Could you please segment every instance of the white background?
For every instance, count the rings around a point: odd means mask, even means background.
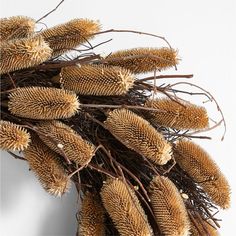
[[[222,236],[232,236],[235,228],[234,224],[236,216],[235,193],[236,189],[235,182],[236,175],[235,154],[235,138],[236,132],[235,125],[236,119],[235,110],[236,106],[235,97],[235,72],[232,68],[235,64],[236,50],[235,46],[236,38],[235,24],[236,20],[236,5],[234,0],[210,0],[206,1],[202,0],[196,1],[183,0],[173,1],[167,0],[163,1],[157,0],[135,1],[121,0],[117,1],[103,0],[98,1],[84,0],[66,0],[62,6],[43,21],[49,26],[64,22],[71,19],[85,17],[101,21],[104,30],[112,28],[121,29],[131,29],[149,32],[165,36],[171,43],[173,47],[178,49],[181,61],[177,72],[173,70],[167,72],[172,73],[193,73],[194,77],[191,81],[211,91],[218,101],[225,115],[227,123],[227,132],[224,142],[219,141],[223,131],[222,127],[211,133],[213,140],[200,143],[210,153],[227,177],[232,187],[232,206],[230,210],[220,212],[218,217],[223,219],[220,231]],[[74,189],[60,199],[50,196],[42,190],[34,175],[28,171],[27,163],[15,159],[3,152],[1,158],[1,223],[0,230],[1,236],[60,236],[75,235],[76,229],[75,213],[77,209],[77,197]],[[38,19],[58,4],[58,0],[43,1],[13,0],[1,0],[0,9],[1,17],[16,15],[26,15]],[[151,46],[158,47],[165,44],[160,40],[144,36],[125,34],[110,34],[100,39],[115,39],[110,44],[100,48],[96,52],[103,51],[108,53],[112,50],[140,46]],[[213,104],[210,108],[210,116],[215,119],[220,118]]]

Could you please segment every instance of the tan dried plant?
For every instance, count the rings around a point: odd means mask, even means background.
[[[131,149],[135,151],[141,155],[149,159],[155,163],[159,165],[163,165],[167,163],[171,158],[171,146],[164,138],[162,134],[158,132],[155,128],[151,126],[149,122],[132,112],[126,109],[116,109],[109,113],[106,122],[105,120],[105,125],[110,132],[121,142],[126,146]]]
[[[40,32],[39,35],[43,36],[53,50],[52,56],[54,57],[62,54],[84,43],[93,38],[93,34],[97,33],[100,29],[100,24],[97,22],[92,20],[86,19],[75,19],[66,23],[58,25],[48,29],[46,29]]]
[[[114,224],[121,236],[149,236],[153,235],[153,233],[146,216],[144,211],[141,206],[138,199],[133,190],[122,181],[118,179],[108,179],[104,184],[101,190],[101,196],[103,204],[105,208],[112,220]]]
[[[18,70],[32,67],[40,64],[45,61],[51,57],[52,50],[51,49],[41,36],[34,36],[34,37],[18,39],[12,40],[5,43],[1,44],[0,49],[1,56],[0,57],[0,74],[2,74]]]
[[[156,220],[161,232],[161,235],[172,236],[185,236],[189,235],[189,231],[190,225],[187,212],[182,198],[178,190],[174,184],[167,177],[161,176],[155,176],[151,182],[149,188],[151,203]]]
[[[44,119],[48,120],[53,119],[59,119],[73,117],[71,116],[75,115],[79,108],[79,102],[75,93],[61,89],[54,88],[40,87],[26,87],[22,88],[18,88],[10,93],[9,97],[8,108],[11,113],[17,116],[26,118],[35,119]]]
[[[94,155],[95,146],[85,140],[77,133],[71,128],[63,123],[59,121],[46,121],[40,123],[37,127],[40,133],[40,137],[43,142],[49,147],[56,152],[62,155],[64,155],[70,160],[82,166],[88,164]]]
[[[213,202],[219,206],[224,209],[229,208],[230,204],[230,188],[228,183],[226,179],[215,162],[211,158],[207,152],[203,150],[200,146],[190,141],[183,140],[178,142],[177,142],[174,148],[174,155],[175,159],[179,165],[194,181],[200,185],[209,196]]]
[[[60,82],[62,87],[66,89],[71,90],[79,94],[84,95],[109,96],[121,95],[126,94],[133,85],[135,78],[133,74],[129,70],[119,67],[114,66],[94,65],[86,65],[82,66],[71,66],[62,68],[60,76]]]
[[[206,109],[203,107],[199,106],[189,103],[182,103],[181,101],[182,105],[168,98],[164,98],[162,99],[150,100],[146,102],[145,106],[152,108],[158,109],[161,111],[154,111],[149,113],[152,115],[152,122],[155,124],[176,129],[184,130],[187,129],[197,130],[207,128],[209,124],[209,120]]]
[[[134,73],[143,73],[150,72],[156,70],[163,70],[174,66],[178,64],[177,53],[175,50],[168,48],[132,48],[134,49],[124,50],[118,51],[111,54],[107,57],[106,58],[106,63],[110,65],[119,66],[128,69]]]
[[[0,43],[4,43],[2,42],[7,41],[14,39],[20,38],[24,38],[32,36],[34,32],[35,24],[35,20],[31,18],[24,16],[13,16],[11,17],[5,18],[1,18],[0,21]]]
[[[27,131],[27,130],[22,127],[21,126],[8,121],[1,120],[0,123],[0,149],[10,151],[21,151],[28,147],[28,146],[30,142],[30,135]]]

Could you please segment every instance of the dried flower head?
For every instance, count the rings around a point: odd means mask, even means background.
[[[62,54],[74,48],[83,43],[85,43],[92,38],[93,38],[93,34],[97,33],[100,29],[100,27],[99,23],[88,19],[75,19],[66,23],[58,25],[48,29],[41,31],[39,34],[43,36],[53,50],[53,52],[52,56],[57,56]]]
[[[148,121],[139,116],[132,112],[126,109],[116,109],[109,113],[107,120],[105,122],[107,129],[121,142],[126,146],[131,149],[135,151],[141,155],[151,160],[156,164],[163,165],[167,163],[171,158],[171,147],[169,143],[165,140],[161,133],[157,132],[154,127],[151,126]]]
[[[168,48],[133,48],[135,49],[124,50],[115,52],[110,55],[106,58],[107,62],[107,64],[117,66],[123,67],[127,69],[128,69],[134,73],[144,73],[156,70],[156,69],[161,70],[167,69],[167,68],[175,66],[178,62],[177,56],[177,52],[175,50]]]
[[[193,142],[189,141],[182,140],[177,143],[174,149],[174,155],[175,159],[182,169],[187,172],[187,173],[194,181],[200,185],[209,196],[211,200],[222,208],[228,208],[230,205],[230,188],[228,183],[224,175],[220,172],[219,168],[216,164],[206,152],[199,146]]]
[[[155,109],[159,109],[162,111],[155,111],[151,112],[152,117],[152,121],[156,124],[163,126],[172,128],[177,129],[191,129],[195,130],[207,128],[208,126],[209,119],[205,108],[188,103],[182,103],[183,105],[180,104],[168,98],[152,100],[147,101],[145,105],[148,107],[157,108]]]
[[[79,108],[79,102],[76,96],[73,92],[55,88],[37,87],[25,87],[23,88],[18,88],[10,93],[9,97],[8,108],[11,113],[17,116],[26,118],[35,119],[55,119],[68,118],[72,116],[76,113]]]
[[[190,233],[191,231],[191,236],[201,236],[205,235],[214,236],[219,236],[219,234],[217,230],[212,226],[212,222],[209,220],[201,220],[201,222],[196,218],[195,217],[194,222],[195,223],[191,222],[191,226]]]
[[[48,146],[53,150],[62,155],[64,154],[68,159],[82,166],[88,164],[94,155],[95,146],[85,140],[71,128],[63,123],[59,121],[47,121],[42,122],[37,126],[39,131],[45,135],[40,135],[41,140]]]
[[[21,151],[28,147],[30,140],[30,135],[24,128],[19,125],[15,124],[11,122],[1,120],[0,123],[0,149],[10,151]]]
[[[48,45],[43,39],[41,36],[36,36],[29,38],[17,39],[1,44],[0,49],[1,54],[0,59],[0,74],[2,74],[21,69],[28,68],[38,65],[43,62],[50,58],[52,50],[50,49]]]
[[[152,230],[148,222],[147,217],[139,202],[139,201],[133,190],[129,187],[125,183],[118,179],[108,179],[104,184],[101,190],[101,196],[103,204],[105,208],[115,225],[117,229],[121,236],[149,236],[153,235]]]
[[[23,153],[29,164],[30,168],[35,174],[39,180],[45,190],[49,193],[56,196],[60,196],[65,193],[68,189],[70,185],[70,180],[60,160],[60,157],[43,143],[38,137],[33,137],[31,143],[27,149],[25,149]]]
[[[0,19],[0,40],[1,44],[2,42],[18,38],[25,38],[31,36],[33,34],[35,26],[35,20],[25,16],[12,16],[14,17],[4,18]]]
[[[155,176],[151,182],[149,187],[151,203],[157,223],[160,229],[162,235],[185,236],[189,235],[189,224],[188,215],[182,198],[178,190],[174,184],[167,177],[161,176]]]
[[[71,66],[62,68],[61,73],[61,77],[60,81],[63,88],[74,91],[79,94],[86,95],[108,96],[115,95],[122,95],[128,92],[129,89],[133,86],[134,80],[134,76],[131,72],[126,69],[118,67],[113,66],[95,65],[85,65],[80,67],[78,66]]]
[[[83,202],[82,200],[82,205],[80,213],[79,230],[79,236],[101,236],[105,235],[105,227],[104,223],[105,219],[104,215],[105,211],[103,207],[101,202],[99,201],[98,197],[91,193],[87,192],[84,197]]]

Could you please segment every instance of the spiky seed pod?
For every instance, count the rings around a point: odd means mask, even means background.
[[[120,66],[125,68],[128,69],[134,73],[144,73],[156,70],[156,69],[161,70],[162,70],[175,66],[178,62],[177,56],[177,52],[175,50],[168,48],[132,48],[134,49],[124,50],[118,51],[113,53],[106,58],[107,60],[107,64],[116,66]]]
[[[71,66],[62,68],[60,76],[61,76],[60,82],[63,88],[74,91],[79,94],[84,95],[109,96],[120,95],[126,94],[133,85],[135,78],[133,74],[129,70],[119,67],[114,66],[94,65],[85,65],[80,67],[78,66]]]
[[[226,179],[216,164],[206,152],[198,145],[190,141],[184,140],[177,142],[174,148],[174,155],[175,159],[182,169],[187,172],[187,173],[194,181],[200,185],[209,196],[211,200],[222,208],[228,208],[230,205],[230,188],[228,183]]]
[[[27,160],[29,164],[30,168],[35,174],[45,190],[49,193],[56,196],[60,196],[65,193],[68,189],[70,185],[70,180],[63,166],[57,153],[54,152],[49,148],[37,137],[33,137],[31,143],[28,148],[23,151],[24,155]]]
[[[62,155],[64,154],[69,160],[73,161],[82,166],[89,163],[94,154],[95,146],[85,140],[71,128],[63,123],[58,121],[50,121],[46,122],[42,122],[37,126],[39,131],[44,135],[40,135],[40,137],[44,143],[48,146],[53,150]],[[59,148],[58,145],[62,147],[63,148]]]
[[[212,222],[208,220],[206,222],[205,220],[201,222],[197,221],[197,219],[195,218],[195,225],[193,222],[191,222],[191,226],[190,233],[191,231],[191,236],[200,236],[207,235],[207,232],[209,236],[219,236],[219,234],[217,230],[212,226],[209,224],[212,224]],[[195,226],[196,223],[197,225],[197,228],[196,225]]]
[[[78,233],[79,231],[79,236],[105,236],[105,226],[104,222],[105,218],[104,215],[105,211],[101,203],[100,201],[99,203],[98,197],[91,193],[87,192],[84,197],[83,202],[82,200],[82,205],[80,213],[79,228]]]
[[[154,127],[151,126],[148,121],[139,116],[132,112],[126,109],[116,109],[110,112],[105,123],[108,130],[121,142],[129,148],[135,151],[141,155],[151,160],[155,163],[159,165],[163,165],[167,163],[171,158],[171,147],[169,143],[165,140],[161,133],[157,132]]]
[[[51,54],[52,51],[48,45],[43,39],[41,36],[36,36],[29,38],[17,39],[4,43],[0,46],[0,74],[2,74],[21,69],[28,68],[38,65],[43,62],[50,58]]]
[[[151,203],[157,223],[160,229],[162,235],[181,236],[185,236],[189,235],[189,221],[187,212],[182,198],[178,190],[174,184],[167,177],[161,176],[155,176],[151,182],[149,188]]]
[[[76,47],[81,44],[86,42],[92,38],[93,38],[93,34],[98,32],[100,30],[100,26],[99,23],[88,19],[75,19],[66,23],[58,25],[48,29],[41,31],[39,34],[43,36],[53,50],[53,52],[52,56],[57,56],[62,54]]]
[[[18,88],[10,93],[9,97],[8,108],[11,113],[17,116],[26,118],[35,119],[48,119],[46,120],[54,119],[58,119],[67,118],[71,117],[76,114],[76,113],[79,108],[79,102],[76,96],[73,92],[55,88],[37,87],[25,87],[23,88]]]
[[[132,189],[119,179],[108,179],[104,184],[101,190],[101,196],[103,204],[105,208],[112,220],[114,224],[121,236],[149,236],[153,235],[152,230],[148,222],[147,217],[144,211],[141,206],[137,197]]]
[[[157,111],[149,112],[152,116],[152,122],[159,125],[176,129],[191,129],[195,130],[207,128],[208,126],[209,119],[205,108],[188,103],[182,103],[183,105],[179,104],[172,100],[167,98],[163,98],[165,99],[150,100],[146,102],[145,106],[154,108],[162,110],[160,111],[162,112]]]
[[[34,20],[31,18],[24,16],[12,16],[14,17],[4,18],[0,19],[0,40],[1,44],[2,42],[18,38],[23,38],[31,36],[33,34],[35,26],[35,20]]]
[[[0,123],[0,149],[10,151],[21,151],[28,147],[30,140],[30,135],[24,128],[19,125],[15,124],[11,122],[1,120]]]

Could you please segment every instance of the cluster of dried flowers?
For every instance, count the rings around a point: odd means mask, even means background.
[[[214,209],[218,206],[224,209],[230,206],[230,189],[228,183],[216,164],[202,148],[191,140],[195,138],[209,138],[205,136],[194,136],[194,132],[209,129],[209,118],[205,108],[191,103],[177,96],[176,92],[193,94],[192,92],[177,90],[174,85],[157,86],[157,78],[182,77],[192,77],[188,75],[171,75],[161,76],[156,73],[175,66],[178,62],[177,53],[171,47],[155,48],[137,48],[111,53],[105,58],[92,52],[93,47],[89,41],[96,35],[116,30],[101,31],[100,23],[85,19],[78,19],[38,32],[34,32],[35,21],[29,17],[16,16],[0,20],[0,29],[1,55],[0,59],[1,93],[0,149],[7,151],[17,158],[27,161],[43,187],[50,194],[60,196],[69,190],[72,181],[75,185],[82,202],[79,219],[78,236],[98,235],[146,236],[157,235],[176,236],[199,235],[217,235],[218,222],[214,215]],[[75,49],[78,55],[73,58],[60,56]],[[138,78],[146,72],[155,72],[153,77]],[[13,150],[22,152],[23,156],[12,153]],[[79,48],[87,43],[86,49]],[[205,96],[212,96],[204,90]]]

